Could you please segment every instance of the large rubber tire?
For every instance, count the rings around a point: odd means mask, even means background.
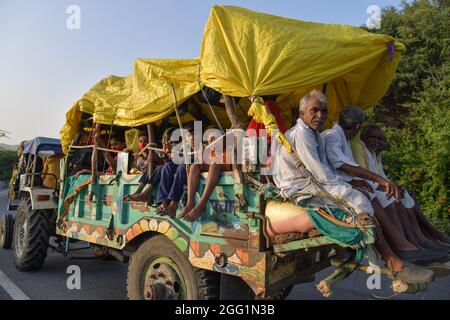
[[[268,297],[269,298],[263,299],[266,300],[284,300],[288,297],[291,292],[293,288],[293,285],[292,285],[283,289],[278,293]]]
[[[33,211],[31,205],[31,199],[23,199],[20,203],[17,212],[14,226],[13,259],[17,269],[21,271],[29,271],[39,269],[43,264],[47,255],[47,251],[49,246],[50,231],[50,227],[48,219],[38,211]]]
[[[220,296],[220,274],[216,272],[200,269],[193,267],[183,253],[166,237],[162,235],[157,235],[145,241],[131,257],[128,269],[127,288],[128,298],[131,300],[144,300],[145,275],[151,263],[157,259],[169,259],[177,267],[185,285],[185,295],[179,299],[188,300],[218,300]]]
[[[14,224],[14,219],[13,215],[6,213],[0,218],[0,248],[5,249],[10,249],[12,245],[13,240]]]

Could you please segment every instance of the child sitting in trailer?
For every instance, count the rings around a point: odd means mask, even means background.
[[[212,147],[205,149],[205,155],[201,162],[192,164],[189,169],[188,189],[188,193],[186,206],[182,214],[179,218],[191,222],[195,220],[202,215],[206,208],[207,203],[219,180],[220,176],[223,171],[232,171],[231,158],[227,160],[227,155],[225,145],[225,136],[221,136],[213,146],[212,145],[216,139],[214,133],[210,131],[207,137],[208,145]],[[197,190],[201,172],[208,172],[208,176],[205,189],[198,203],[195,205],[195,195]],[[170,211],[168,213],[175,216],[176,208],[174,208]]]
[[[166,152],[154,152],[150,153],[152,157],[155,168],[153,172],[149,176],[149,169],[147,165],[147,161],[148,153],[146,155],[146,160],[144,166],[145,169],[139,181],[139,187],[133,194],[124,196],[124,200],[128,201],[147,202],[151,202],[151,192],[160,184],[161,178],[161,173],[165,163],[171,159],[169,157],[172,146],[175,142],[170,141],[170,137],[173,132],[176,129],[172,127],[165,130],[162,139],[163,149]],[[143,141],[144,134],[141,134],[140,139],[140,145],[141,153],[148,144],[148,137],[149,136],[145,135],[146,141]]]
[[[188,188],[188,200],[184,211],[180,217],[181,219],[192,222],[202,215],[206,208],[207,203],[219,180],[220,176],[223,171],[229,171],[233,170],[231,162],[234,155],[226,155],[225,137],[224,136],[221,143],[217,142],[202,164],[192,164],[189,171]],[[221,100],[225,103],[226,110],[232,124],[232,128],[237,129],[245,127],[244,123],[236,116],[235,103],[235,99],[228,96],[223,96]],[[269,110],[274,116],[281,131],[286,132],[286,127],[280,113],[278,105],[274,101],[277,96],[265,96],[265,103]],[[208,172],[208,177],[204,191],[200,199],[196,205],[194,202],[196,193],[201,172]],[[265,128],[263,124],[259,123],[252,119],[246,131],[247,136],[255,135],[259,137],[261,129]],[[213,143],[214,139],[213,134],[208,137],[208,144]],[[270,136],[267,132],[267,140],[270,146]]]
[[[168,142],[171,140],[170,144],[165,144],[165,150],[168,157],[161,171],[161,178],[158,192],[157,201],[159,205],[157,212],[161,215],[167,215],[174,216],[186,184],[187,176],[187,164],[184,160],[184,157],[174,153],[172,149],[175,143],[169,137]],[[183,128],[188,131],[185,137],[185,141],[193,150],[194,144],[194,137],[193,132],[194,130],[193,123],[188,123]],[[178,161],[174,161],[175,156]],[[189,160],[193,160],[191,156]]]

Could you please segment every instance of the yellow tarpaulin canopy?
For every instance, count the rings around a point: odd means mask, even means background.
[[[372,106],[381,99],[390,85],[401,56],[405,51],[405,46],[388,35],[374,34],[357,27],[305,22],[259,13],[242,8],[226,6],[213,6],[204,33],[201,54],[201,81],[207,86],[232,96],[283,94],[279,101],[286,117],[290,116],[290,109],[298,106],[299,99],[305,93],[313,88],[321,90],[326,83],[330,112],[330,121],[335,120],[339,111],[346,105],[356,104],[364,108]]]
[[[133,73],[127,77],[110,76],[92,87],[66,114],[66,123],[61,132],[61,142],[66,153],[78,129],[82,112],[93,115],[95,123],[134,127],[158,121],[170,115],[174,110],[173,85],[179,105],[200,90],[199,82],[224,94],[239,97],[262,95],[281,94],[278,100],[285,120],[292,119],[291,109],[297,109],[301,96],[312,89],[324,90],[329,100],[329,124],[336,119],[339,112],[345,105],[356,104],[364,108],[372,106],[382,98],[391,82],[405,46],[390,36],[370,33],[357,27],[304,22],[260,13],[237,7],[213,6],[205,29],[200,58],[189,60],[138,59],[134,63]],[[239,116],[244,117],[250,105],[246,99],[242,99],[237,111]],[[227,123],[224,109],[213,107],[221,122]]]
[[[166,117],[174,111],[174,99],[172,85],[175,91],[178,103],[180,104],[200,90],[198,80],[199,60],[149,59],[136,59],[132,75],[126,77],[110,76],[102,80],[91,88],[66,114],[66,124],[62,129],[60,135],[64,153],[68,149],[78,131],[82,112],[93,115],[94,122],[103,124],[133,127],[158,121]]]

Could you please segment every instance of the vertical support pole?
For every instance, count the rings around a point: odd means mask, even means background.
[[[154,168],[153,156],[154,152],[153,150],[149,149],[149,151],[147,161],[147,165],[148,175],[149,177],[153,174]],[[154,124],[148,124],[147,127],[148,138],[149,140],[149,144],[151,147],[155,147],[155,143]]]
[[[94,186],[98,184],[98,152],[97,148],[98,148],[101,130],[101,125],[99,124],[94,123],[94,145],[92,154],[91,163],[92,179],[91,190],[89,194],[89,200],[92,201],[94,196]]]
[[[31,183],[31,187],[34,187],[35,176],[37,163],[37,159],[38,155],[36,154],[34,155],[33,156],[33,163],[32,174]]]

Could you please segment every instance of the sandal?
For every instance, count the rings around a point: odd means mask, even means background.
[[[169,202],[165,201],[166,202],[162,202],[160,206],[156,210],[159,215],[162,215],[166,213],[167,208],[169,204]]]

